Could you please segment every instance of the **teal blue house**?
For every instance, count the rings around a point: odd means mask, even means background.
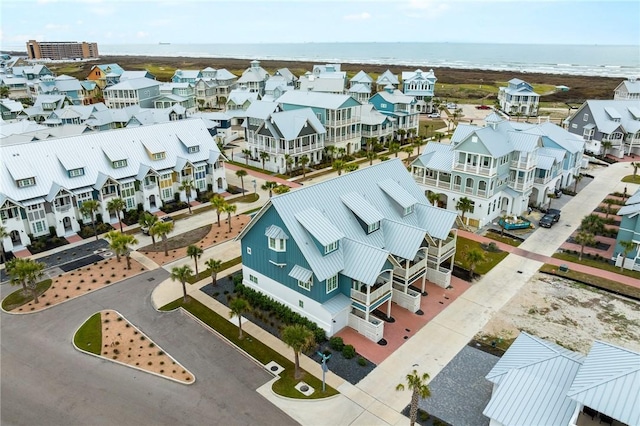
[[[616,247],[614,253],[614,258],[617,266],[622,266],[627,269],[640,271],[640,188],[628,199],[623,207],[619,209],[617,214],[622,217],[621,222],[616,240]],[[621,245],[621,241],[632,241],[635,245],[633,249],[625,253],[625,249]]]
[[[271,198],[239,235],[242,249],[243,284],[268,296],[315,322],[331,336],[348,325],[375,342],[384,337],[384,320],[393,316],[396,308],[418,313],[426,279],[445,287],[449,285],[456,240],[454,225],[457,214],[431,206],[400,160],[396,159],[337,177],[333,179]]]
[[[369,99],[369,103],[373,105],[377,111],[390,117],[394,124],[394,130],[396,133],[401,130],[405,131],[407,135],[411,134],[416,135],[418,132],[419,113],[415,97],[406,95],[389,84],[381,91],[375,94]]]

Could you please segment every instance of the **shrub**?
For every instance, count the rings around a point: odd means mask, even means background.
[[[329,347],[334,350],[340,352],[343,350],[344,346],[345,346],[342,338],[340,337],[331,337],[329,340]]]
[[[367,364],[367,362],[365,358],[361,357],[359,357],[357,363],[358,361],[358,365],[365,367]]]
[[[347,359],[351,359],[355,357],[356,353],[355,349],[353,345],[348,344],[343,347],[342,352],[343,357]]]

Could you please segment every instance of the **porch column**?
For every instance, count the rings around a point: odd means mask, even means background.
[[[393,300],[389,299],[387,305],[387,312],[386,314],[388,318],[391,318],[391,309],[392,301]]]

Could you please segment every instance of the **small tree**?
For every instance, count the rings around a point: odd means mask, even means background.
[[[244,176],[245,178],[248,174],[248,172],[247,171],[243,169],[240,169],[235,172],[236,176],[240,178],[241,182],[242,192],[243,196],[245,192],[244,181]]]
[[[96,226],[96,222],[95,213],[99,211],[100,207],[100,203],[96,200],[90,199],[91,200],[83,201],[79,209],[83,216],[88,216],[90,217],[96,240],[98,240],[98,236]]]
[[[290,166],[293,164],[294,160],[289,153],[284,155],[285,165],[285,173],[286,171],[287,175],[290,175]]]
[[[27,269],[25,265],[26,259],[24,258],[13,258],[6,263],[6,272],[9,277],[9,281],[11,285],[21,285],[23,295],[26,295],[28,291],[27,286],[27,282],[26,277],[27,273]]]
[[[212,285],[216,285],[217,283],[217,275],[220,270],[222,265],[222,261],[217,259],[210,259],[205,262],[205,264],[210,271],[212,280]]]
[[[198,259],[201,258],[201,257],[203,253],[203,249],[198,246],[192,244],[187,247],[187,256],[193,259],[194,260],[195,270],[195,274],[197,277],[199,273],[198,266]]]
[[[242,315],[250,310],[251,308],[248,301],[245,299],[239,297],[232,299],[229,303],[229,307],[230,311],[229,314],[230,318],[238,317],[239,339],[243,339],[242,326]]]
[[[591,214],[584,217],[581,222],[580,229],[587,232],[595,235],[602,234],[605,228],[603,218],[595,214]]]
[[[412,426],[416,423],[417,419],[419,399],[422,398],[429,398],[431,395],[430,389],[427,383],[428,383],[430,377],[427,373],[419,374],[415,369],[410,373],[406,375],[406,388],[412,392],[410,407],[410,425]],[[396,386],[396,391],[405,391],[405,384],[401,383]]]
[[[400,144],[396,142],[394,142],[389,145],[389,153],[390,153],[394,154],[397,159],[398,155],[398,154],[400,150]]]
[[[355,171],[359,169],[359,165],[354,163],[350,163],[345,166],[345,172],[349,173]]]
[[[634,168],[633,175],[634,180],[635,180],[638,170],[639,167],[640,169],[640,162],[631,162],[630,165]]]
[[[218,194],[217,194],[210,198],[210,203],[213,209],[216,211],[217,219],[218,226],[221,227],[221,225],[220,216],[223,211],[224,207],[226,204],[226,202],[224,198]]]
[[[248,162],[251,157],[252,151],[248,149],[244,149],[241,151],[245,158],[245,162],[248,167]]]
[[[440,197],[441,194],[435,192],[429,191],[427,195],[427,198],[430,203],[434,206],[436,206],[438,201],[439,201]]]
[[[399,140],[401,144],[404,142],[405,136],[407,133],[408,132],[404,129],[399,129],[397,132],[398,137],[399,135]]]
[[[577,187],[579,182],[583,179],[583,175],[579,173],[580,174],[574,175],[573,174],[574,182],[574,192],[577,193]]]
[[[238,207],[234,204],[227,203],[224,209],[224,210],[228,215],[229,234],[230,232],[231,234],[232,228],[231,216],[236,212],[237,208]]]
[[[188,265],[186,265],[179,267],[173,267],[171,271],[171,276],[172,281],[180,281],[182,285],[183,293],[183,302],[187,303],[186,281],[192,277],[193,272]]]
[[[123,234],[121,234],[114,230],[108,232],[105,236],[105,237],[110,243],[110,247],[112,251],[116,254],[116,259],[119,264],[120,260],[120,257],[121,253],[120,242],[118,237]]]
[[[556,198],[555,192],[547,192],[546,195],[549,201],[548,200],[548,205],[547,209],[551,209],[551,204],[552,200]]]
[[[624,265],[627,254],[635,249],[636,245],[637,244],[630,240],[623,240],[618,243],[621,247],[622,251],[622,256],[621,271],[625,270],[624,269]]]
[[[122,234],[123,229],[120,213],[125,209],[126,205],[125,201],[121,198],[113,198],[107,202],[107,208],[110,213],[115,213],[119,222],[120,227],[120,231]]]
[[[37,291],[37,285],[43,276],[43,271],[45,267],[44,263],[30,259],[26,259],[24,263],[24,269],[27,286],[31,292],[33,299],[35,305],[39,303]]]
[[[466,197],[461,197],[458,201],[456,205],[456,209],[462,211],[461,218],[464,224],[465,217],[465,214],[472,211],[474,206],[472,200]]]
[[[475,269],[478,264],[482,263],[486,260],[483,250],[476,248],[474,248],[467,251],[464,256],[465,261],[469,264],[470,279],[473,279]]]
[[[173,222],[168,222],[158,221],[151,227],[149,231],[151,235],[156,235],[160,237],[163,243],[164,247],[164,252],[165,256],[168,256],[168,245],[167,238],[168,234],[172,231],[174,226]]]
[[[368,151],[366,154],[367,158],[369,161],[369,165],[372,165],[374,158],[375,160],[378,156],[376,152],[374,151]]]
[[[410,156],[413,154],[414,148],[413,146],[408,146],[404,148],[403,147],[403,152],[407,154],[406,161],[408,164]]]
[[[269,192],[269,198],[271,198],[273,193],[273,191],[278,185],[278,183],[273,181],[266,181],[261,187],[261,189]]]
[[[269,159],[270,157],[270,155],[268,153],[264,152],[260,152],[259,156],[262,163],[262,168],[264,171],[265,167],[265,161]]]
[[[300,324],[286,326],[282,331],[281,336],[282,341],[294,351],[295,365],[295,371],[294,375],[295,379],[300,379],[299,354],[313,346],[315,344],[313,332],[306,327]]]
[[[140,218],[139,219],[139,223],[140,225],[145,227],[149,230],[158,220],[157,216],[154,215],[148,212],[144,212]],[[155,240],[155,236],[150,234],[150,231],[149,233],[152,239],[152,243],[155,247],[156,242]]]
[[[300,164],[302,165],[303,173],[303,178],[306,178],[306,166],[310,161],[309,157],[305,154],[306,155],[301,156],[299,160]]]
[[[607,140],[603,140],[601,143],[601,146],[603,150],[603,155],[605,158],[608,152],[610,148],[611,149],[613,145],[611,141]]]
[[[585,245],[594,245],[596,242],[595,237],[592,233],[582,230],[577,233],[575,240],[579,245],[580,243],[581,248],[579,256],[579,260],[582,260]]]
[[[282,194],[286,193],[290,191],[290,187],[286,185],[277,185],[273,190],[274,193],[279,195]]]
[[[186,196],[189,213],[190,214],[192,214],[191,206],[190,201],[192,190],[195,188],[193,180],[187,179],[182,181],[180,186],[178,187],[179,191],[184,191]]]
[[[603,202],[605,205],[606,203],[605,215],[606,213],[605,219],[607,219],[609,215],[612,210],[612,204],[614,204],[614,200],[610,198],[606,198]]]
[[[333,169],[338,172],[338,176],[340,176],[345,166],[345,162],[343,160],[337,159],[338,160],[334,160],[332,166]]]

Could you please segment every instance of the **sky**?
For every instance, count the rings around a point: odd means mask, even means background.
[[[567,0],[331,0],[237,0],[233,1],[215,0],[0,0],[0,50],[25,49],[25,43],[32,38],[38,41],[86,41],[100,44],[216,43],[381,42],[449,42],[616,45],[640,45],[640,0],[613,1]]]

